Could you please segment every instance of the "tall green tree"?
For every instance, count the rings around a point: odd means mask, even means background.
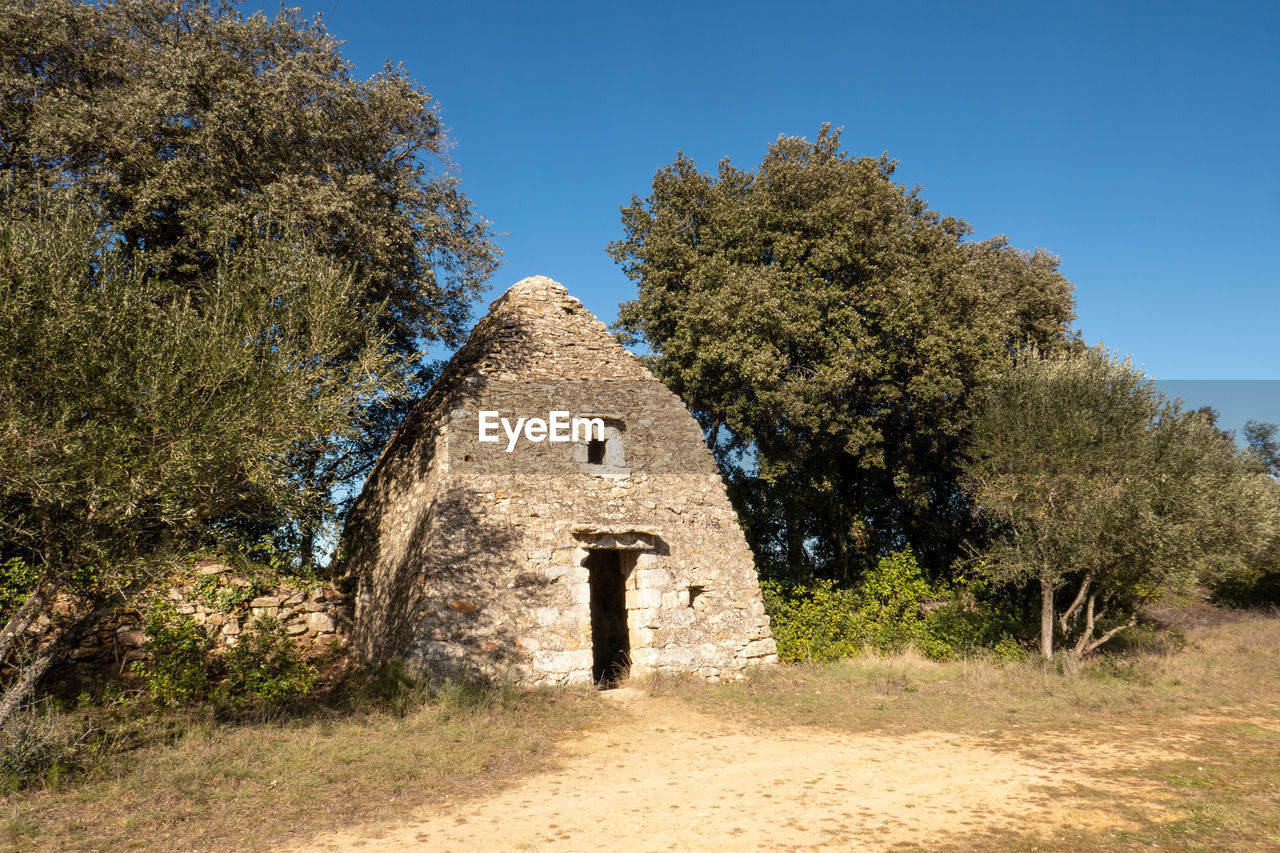
[[[965,481],[982,513],[994,521],[1000,535],[978,563],[994,580],[1037,583],[1040,591],[1040,651],[1047,658],[1062,644],[1078,655],[1087,654],[1135,623],[1137,607],[1169,590],[1184,587],[1203,577],[1237,574],[1255,562],[1274,540],[1280,520],[1276,486],[1216,425],[1211,411],[1180,412],[1139,370],[1099,348],[1076,353],[1023,353],[983,399],[966,445]]]
[[[213,269],[176,287],[150,273],[138,254],[99,232],[100,215],[45,196],[21,196],[0,179],[0,419],[0,562],[18,562],[33,569],[32,586],[0,630],[0,662],[6,658],[35,619],[49,612],[58,629],[0,701],[0,722],[17,707],[61,651],[107,610],[184,552],[217,543],[217,527],[240,513],[266,513],[304,519],[317,506],[313,489],[293,475],[292,460],[300,447],[359,434],[371,399],[397,388],[399,364],[378,321],[378,309],[363,302],[360,283],[298,236],[280,230],[221,252]],[[68,606],[50,612],[57,595]]]
[[[431,376],[418,354],[433,342],[458,343],[473,300],[499,260],[487,222],[478,217],[445,158],[446,140],[434,98],[400,67],[390,66],[366,80],[356,77],[321,22],[284,8],[273,17],[238,14],[235,3],[194,0],[13,0],[0,5],[0,171],[24,186],[64,185],[100,216],[99,227],[113,238],[127,263],[143,264],[144,279],[198,290],[219,267],[225,248],[264,238],[264,230],[286,223],[307,234],[319,254],[352,273],[358,303],[376,312],[389,348],[400,354],[413,393]],[[342,441],[327,435],[297,453],[293,476],[330,490],[362,477],[415,393],[383,395],[364,417],[365,431]],[[338,361],[356,358],[360,340],[333,354]]]
[[[731,482],[756,550],[771,564],[841,578],[908,541],[935,570],[953,560],[969,531],[966,498],[957,486],[959,443],[968,424],[970,397],[1002,367],[1012,349],[1027,342],[1049,349],[1066,343],[1073,314],[1072,289],[1049,254],[1017,251],[1003,238],[967,244],[968,225],[931,210],[917,192],[893,181],[895,164],[887,158],[853,157],[841,150],[840,135],[824,125],[815,141],[783,136],[770,146],[757,171],[722,161],[714,174],[703,173],[683,154],[657,172],[648,197],[635,197],[622,211],[623,236],[608,249],[638,286],[638,298],[621,306],[618,327],[625,336],[650,347],[652,371],[685,400],[706,431]]]

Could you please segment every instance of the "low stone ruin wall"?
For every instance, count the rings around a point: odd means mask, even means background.
[[[257,617],[275,617],[306,655],[315,656],[346,648],[352,621],[352,597],[332,582],[319,582],[302,588],[279,584],[266,584],[219,562],[207,561],[196,564],[186,578],[180,578],[159,592],[178,614],[190,617],[217,638],[218,645],[233,647]],[[133,664],[148,658],[145,603],[122,609],[86,636],[57,666],[50,680],[55,683],[82,684],[104,677],[128,679],[134,677]],[[54,620],[44,615],[27,630],[28,644],[33,647],[47,640]],[[54,614],[66,614],[70,608],[70,601],[56,601],[53,608]]]

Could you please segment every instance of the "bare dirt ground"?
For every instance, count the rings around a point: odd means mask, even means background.
[[[314,839],[297,851],[438,851],[549,850],[562,851],[765,850],[932,849],[954,843],[962,848],[989,832],[1019,831],[1049,837],[1059,830],[1124,828],[1123,819],[1106,808],[1108,800],[1134,802],[1155,793],[1131,787],[1098,790],[1098,773],[1180,756],[1187,737],[1155,739],[1138,732],[1111,731],[1106,743],[1083,742],[1070,731],[1044,735],[1038,742],[1013,751],[983,736],[931,733],[896,736],[842,734],[813,728],[746,729],[694,712],[678,701],[624,689],[605,694],[624,707],[627,719],[578,732],[566,744],[558,769],[524,779],[513,788],[480,799],[406,815],[401,823],[361,827]],[[1087,752],[1087,762],[1063,761],[1064,755]],[[1087,766],[1090,779],[1063,769]]]

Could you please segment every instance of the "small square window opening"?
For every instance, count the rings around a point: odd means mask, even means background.
[[[603,464],[604,460],[606,442],[601,439],[591,439],[587,445],[587,463],[598,465]]]

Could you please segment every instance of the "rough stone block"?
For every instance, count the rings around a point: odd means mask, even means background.
[[[148,640],[147,636],[142,630],[134,628],[123,628],[117,632],[116,637],[117,642],[122,646],[129,647],[140,647]]]
[[[674,575],[669,571],[662,568],[650,568],[646,569],[637,569],[636,575],[640,588],[659,589],[665,590],[674,584]]]
[[[742,648],[738,656],[744,658],[758,658],[770,655],[776,655],[777,650],[775,642],[771,637],[752,641]]]

